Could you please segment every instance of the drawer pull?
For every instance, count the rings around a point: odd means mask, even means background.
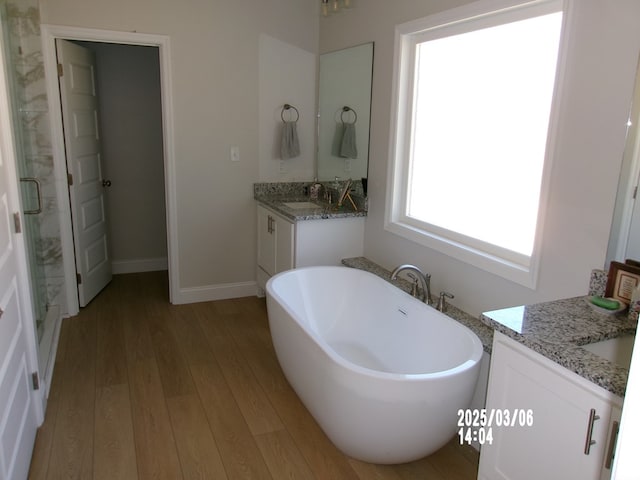
[[[601,419],[596,413],[596,409],[591,409],[590,412],[588,426],[586,439],[585,443],[584,454],[589,456],[591,446],[597,443],[595,440],[592,440],[593,430],[594,424],[596,420]]]
[[[613,421],[609,441],[609,445],[606,458],[605,464],[605,468],[611,469],[612,464],[614,456],[615,449],[617,442],[619,427],[619,421]]]

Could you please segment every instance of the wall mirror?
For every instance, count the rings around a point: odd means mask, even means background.
[[[614,260],[623,262],[627,259],[640,260],[640,204],[638,197],[638,187],[640,180],[640,60],[639,62],[635,82],[633,98],[629,116],[623,159],[617,193],[611,232],[608,245],[605,269],[607,269],[610,262]]]
[[[319,55],[318,131],[317,178],[321,181],[333,180],[337,177],[343,180],[350,178],[356,180],[367,177],[369,152],[369,142],[372,74],[373,62],[373,42]]]

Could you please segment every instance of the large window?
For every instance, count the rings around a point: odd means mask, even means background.
[[[549,137],[562,20],[561,1],[542,1],[506,7],[498,11],[480,12],[476,1],[471,19],[468,9],[463,8],[398,27],[396,51],[396,119],[393,139],[393,160],[386,229],[528,286],[535,284],[535,258],[545,165],[550,156]]]

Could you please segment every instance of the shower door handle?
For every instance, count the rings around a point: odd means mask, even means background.
[[[23,213],[26,215],[40,214],[42,211],[42,207],[41,186],[40,182],[37,178],[31,177],[21,177],[20,180],[22,182],[30,182],[34,183],[36,187],[37,199],[38,205],[36,209],[29,210],[25,210]]]

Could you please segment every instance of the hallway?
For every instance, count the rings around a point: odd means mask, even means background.
[[[280,369],[270,339],[264,299],[254,297],[177,306],[169,305],[166,272],[116,275],[111,284],[78,315],[63,322],[46,419],[37,436],[30,472],[31,479],[61,478],[94,479],[238,479],[390,479],[471,480],[476,478],[478,454],[468,446],[460,447],[455,439],[434,455],[420,461],[396,466],[377,466],[347,458],[331,444],[289,386]]]

